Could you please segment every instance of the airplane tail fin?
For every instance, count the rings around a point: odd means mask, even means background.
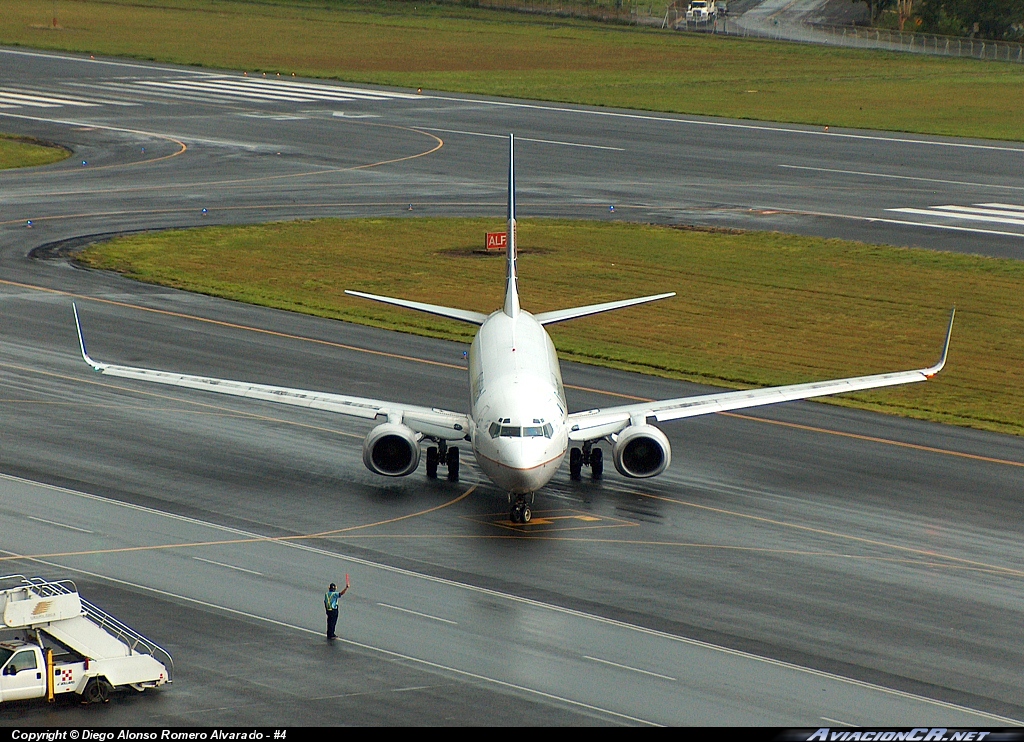
[[[514,137],[510,133],[509,146],[508,204],[507,215],[507,259],[506,290],[503,311],[506,315],[514,318],[519,314],[520,308],[518,293],[516,237],[515,199],[514,156]]]

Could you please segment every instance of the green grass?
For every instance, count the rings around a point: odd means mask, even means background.
[[[62,147],[37,140],[32,138],[0,133],[0,170],[45,165],[60,161],[70,156],[70,151]]]
[[[50,0],[0,0],[0,43],[159,60],[175,63],[334,78],[350,81],[695,114],[1014,140],[1024,139],[1024,66],[698,35],[446,5],[340,0],[331,3],[300,0],[252,3],[229,0],[61,0],[58,9],[59,28],[52,28]]]
[[[1024,315],[1019,311],[1024,287],[1024,262],[778,234],[686,230],[612,223],[529,220],[520,222],[522,303],[533,312],[666,291],[679,292],[675,299],[551,327],[552,335],[563,358],[729,386],[772,385],[923,367],[937,360],[950,306],[959,307],[948,367],[932,382],[844,397],[841,404],[1024,435]],[[280,223],[242,227],[216,227],[130,236],[89,248],[79,259],[89,266],[120,271],[135,279],[247,302],[468,342],[474,327],[344,296],[348,288],[488,312],[502,304],[504,256],[479,254],[484,232],[503,228],[499,220],[439,219],[362,219]]]

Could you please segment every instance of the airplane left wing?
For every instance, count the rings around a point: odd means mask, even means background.
[[[200,376],[98,362],[88,356],[76,306],[73,307],[83,359],[95,370],[105,375],[194,389],[334,412],[367,419],[385,418],[390,422],[400,422],[420,433],[450,440],[463,439],[469,428],[468,416],[463,413],[324,392],[312,391]]]
[[[924,381],[930,379],[942,369],[947,357],[955,312],[952,310],[940,360],[935,365],[921,369],[783,386],[700,395],[661,401],[654,401],[574,413],[568,416],[569,438],[574,441],[594,440],[618,433],[630,424],[643,425],[650,418],[661,422],[725,411],[755,407],[777,403]]]

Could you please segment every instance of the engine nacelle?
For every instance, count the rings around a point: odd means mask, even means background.
[[[409,426],[393,423],[384,423],[371,430],[364,441],[363,448],[363,461],[366,467],[375,473],[386,476],[397,477],[409,475],[417,469],[420,457],[419,437]]]
[[[664,433],[658,428],[648,425],[631,425],[626,428],[616,437],[612,452],[615,469],[622,475],[632,478],[649,478],[660,474],[670,465],[671,455],[670,443]]]

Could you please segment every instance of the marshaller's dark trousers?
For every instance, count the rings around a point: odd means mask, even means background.
[[[339,615],[339,608],[334,608],[336,609],[326,611],[327,619],[327,637],[334,637],[336,634],[335,630]]]

